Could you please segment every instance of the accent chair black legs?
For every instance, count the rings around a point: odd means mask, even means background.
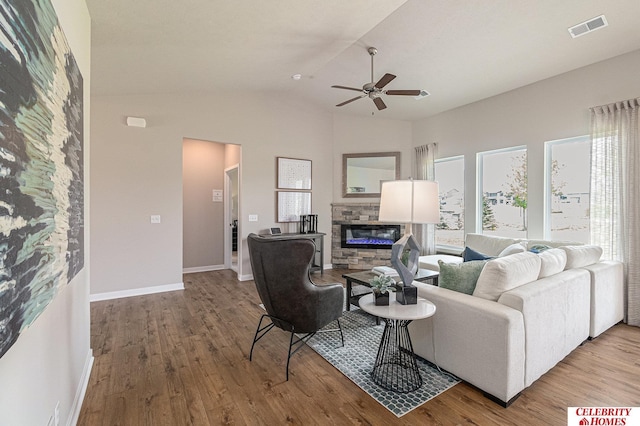
[[[268,318],[273,321],[274,319],[281,322],[285,325],[287,325],[290,332],[290,339],[286,367],[286,379],[288,382],[289,376],[289,366],[291,357],[310,339],[318,332],[305,333],[301,338],[296,333],[293,325],[289,324],[282,320],[271,316],[267,314],[263,314],[260,319],[252,344],[250,352],[249,360],[252,361],[252,355],[256,342],[266,335],[266,334],[276,325],[272,322],[262,327],[263,319]],[[319,330],[320,333],[338,331],[340,334],[341,342],[341,346],[344,346],[344,337],[339,319],[336,319],[337,327],[336,329]]]

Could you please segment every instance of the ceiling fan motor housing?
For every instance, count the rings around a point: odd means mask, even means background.
[[[362,94],[358,96],[336,105],[338,107],[343,106],[366,96],[373,100],[379,111],[387,107],[381,97],[382,94],[393,95],[416,96],[420,94],[421,90],[383,90],[383,88],[393,80],[397,76],[387,73],[375,84],[374,81],[373,56],[378,53],[376,47],[369,47],[367,50],[371,57],[371,81],[362,86]],[[360,91],[360,89],[351,87],[335,85],[331,87],[355,91]]]

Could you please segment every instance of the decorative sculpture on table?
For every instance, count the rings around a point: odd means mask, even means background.
[[[395,299],[402,304],[417,304],[417,288],[412,283],[419,267],[420,247],[411,230],[412,224],[418,224],[437,223],[439,219],[439,209],[438,186],[437,181],[411,180],[404,180],[382,182],[379,222],[405,223],[405,235],[392,245],[391,263],[398,273],[401,281]],[[406,250],[409,251],[405,265],[402,260]]]

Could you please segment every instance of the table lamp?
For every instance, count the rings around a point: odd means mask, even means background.
[[[382,182],[379,216],[379,222],[405,223],[405,231],[403,236],[392,245],[391,264],[398,273],[401,280],[401,284],[396,294],[396,300],[402,304],[417,304],[417,288],[412,283],[419,267],[420,246],[412,233],[412,224],[419,224],[438,223],[439,217],[438,183],[433,181],[417,180],[399,180]],[[410,250],[406,266],[402,261],[406,249]]]

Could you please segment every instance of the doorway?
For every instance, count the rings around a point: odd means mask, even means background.
[[[238,248],[241,247],[239,216],[239,164],[225,169],[225,174],[224,178],[225,182],[225,204],[225,237],[224,250],[225,268],[238,272],[239,257],[239,252]]]

